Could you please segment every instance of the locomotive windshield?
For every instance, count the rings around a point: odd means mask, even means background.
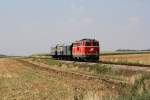
[[[99,43],[95,41],[94,42],[94,46],[99,46]]]
[[[86,46],[91,46],[90,42],[86,42]]]

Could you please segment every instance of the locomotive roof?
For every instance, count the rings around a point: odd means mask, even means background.
[[[76,42],[80,42],[85,40],[86,41],[92,40],[97,41],[96,39],[90,39],[84,38],[86,39],[82,39],[78,41],[74,41]]]
[[[84,38],[86,39],[81,39],[84,40],[97,40],[95,39],[88,39]]]

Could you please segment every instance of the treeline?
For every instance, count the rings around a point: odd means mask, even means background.
[[[38,54],[33,54],[29,56],[50,56],[50,54],[46,53],[40,53]]]
[[[8,57],[6,55],[0,54],[0,57]]]
[[[150,51],[150,49],[140,50],[127,49],[119,49],[115,51],[122,51],[120,52],[127,51]]]

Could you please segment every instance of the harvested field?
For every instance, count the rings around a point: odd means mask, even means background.
[[[116,62],[132,63],[142,64],[149,65],[150,65],[150,53],[146,53],[144,54],[126,54],[120,55],[122,54],[118,55],[105,55],[101,56],[101,61]]]
[[[30,99],[41,100],[46,99],[59,100],[61,97],[61,100],[97,100],[110,99],[131,98],[133,94],[136,94],[132,97],[135,98],[143,98],[142,94],[144,94],[144,98],[147,98],[149,94],[148,89],[149,91],[150,85],[150,79],[146,73],[144,76],[144,73],[128,71],[124,70],[125,71],[117,70],[113,70],[104,66],[91,65],[89,66],[86,65],[70,64],[61,63],[57,61],[49,59],[46,60],[38,58],[25,58],[27,59],[21,58],[1,58],[0,61],[0,99],[10,100],[19,99],[32,100]],[[100,66],[101,70],[98,68]],[[125,80],[126,81],[121,81],[121,80]],[[140,84],[138,83],[140,80]]]
[[[38,100],[49,99],[57,100],[61,98],[63,100],[81,100],[83,99],[88,100],[85,98],[99,99],[107,96],[114,97],[118,94],[116,90],[117,90],[118,86],[115,84],[111,84],[101,80],[91,80],[79,78],[73,78],[70,76],[63,76],[65,75],[59,76],[56,71],[53,73],[46,71],[34,68],[32,64],[26,64],[15,60],[9,59],[0,59],[0,69],[1,67],[0,74],[0,99],[25,99],[29,100],[34,99]],[[108,91],[111,89],[113,91]]]

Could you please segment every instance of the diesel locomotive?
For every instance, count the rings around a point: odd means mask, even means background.
[[[99,60],[100,50],[99,41],[98,41],[95,39],[81,39],[83,40],[76,41],[72,43],[69,45],[61,45],[59,44],[54,47],[51,48],[51,53],[50,53],[52,57],[52,58],[59,59],[72,60],[87,61],[97,61]]]

